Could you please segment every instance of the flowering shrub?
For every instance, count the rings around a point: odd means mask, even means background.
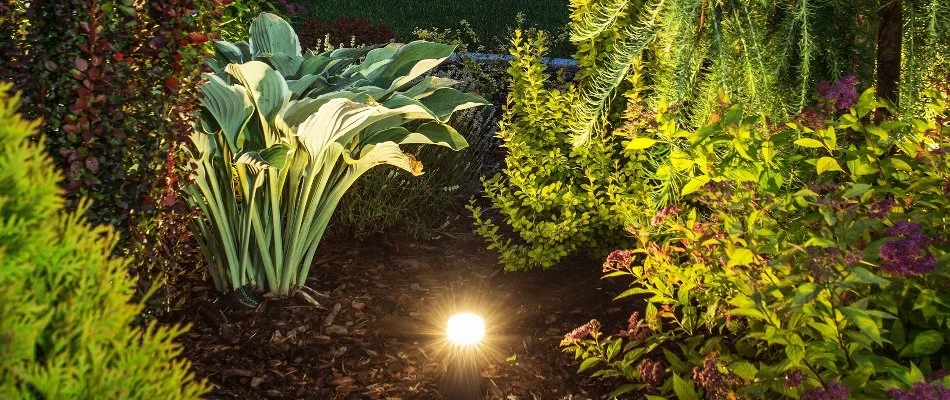
[[[569,333],[562,345],[582,360],[581,370],[595,369],[594,376],[622,378],[628,382],[617,393],[640,389],[652,395],[675,395],[681,399],[772,398],[831,399],[860,398],[945,398],[950,381],[943,370],[950,368],[948,339],[950,251],[950,223],[945,212],[950,208],[950,125],[950,90],[931,90],[929,103],[917,116],[870,123],[872,113],[884,106],[870,89],[857,97],[854,78],[846,77],[834,84],[822,84],[820,104],[788,124],[774,125],[766,118],[744,113],[742,107],[723,105],[706,126],[694,131],[682,131],[669,124],[661,106],[656,122],[631,136],[627,146],[662,165],[661,158],[677,165],[675,176],[652,184],[670,192],[671,205],[634,231],[639,247],[612,253],[603,264],[608,277],[626,276],[634,279],[632,287],[620,296],[644,295],[648,304],[644,315],[632,314],[627,329],[611,334],[592,329]]]

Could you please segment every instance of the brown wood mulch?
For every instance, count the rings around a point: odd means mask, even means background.
[[[494,254],[484,250],[484,242],[470,234],[459,234],[428,242],[398,242],[380,237],[360,243],[322,243],[305,294],[286,299],[264,299],[255,309],[241,307],[218,294],[200,269],[177,281],[170,311],[159,318],[162,323],[181,323],[193,326],[180,340],[197,376],[211,383],[211,399],[448,399],[440,390],[447,357],[451,356],[442,334],[444,319],[454,311],[475,311],[485,315],[489,331],[480,353],[481,389],[485,399],[600,399],[615,386],[576,374],[578,363],[557,348],[565,332],[595,317],[605,320],[605,329],[618,328],[641,303],[613,301],[613,297],[625,288],[623,282],[603,281],[597,262],[576,262],[547,271],[503,272]]]

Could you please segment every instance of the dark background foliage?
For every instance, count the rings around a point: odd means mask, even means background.
[[[147,2],[79,0],[36,0],[28,2],[4,0],[0,8],[0,57],[8,61],[0,65],[0,79],[12,82],[23,94],[23,111],[27,117],[42,120],[40,131],[56,166],[63,172],[67,208],[74,209],[82,197],[94,200],[86,215],[92,223],[114,225],[122,236],[117,252],[131,254],[136,261],[134,273],[162,271],[188,252],[188,230],[175,228],[184,225],[182,217],[189,212],[178,198],[180,184],[188,174],[188,167],[177,158],[176,151],[186,140],[191,127],[196,88],[211,32],[215,32],[224,12],[242,5],[228,0],[156,0]]]

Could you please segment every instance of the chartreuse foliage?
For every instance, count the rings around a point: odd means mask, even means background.
[[[797,120],[777,126],[737,105],[723,107],[720,119],[697,130],[664,132],[662,128],[641,131],[642,153],[676,155],[686,183],[677,194],[676,206],[665,209],[636,232],[641,245],[612,253],[604,267],[609,276],[629,276],[635,281],[624,295],[646,296],[647,312],[631,316],[629,328],[618,334],[587,328],[565,338],[564,346],[583,361],[581,370],[594,369],[596,376],[628,380],[617,392],[638,391],[683,399],[712,398],[802,398],[843,399],[849,391],[852,398],[923,398],[921,393],[942,390],[928,384],[950,386],[950,380],[936,371],[950,369],[950,289],[946,284],[950,274],[950,222],[946,213],[950,206],[950,127],[950,90],[930,90],[920,116],[874,124],[868,121],[875,109],[884,106],[869,89],[844,114],[828,119]],[[662,122],[670,116],[662,112],[657,118]]]
[[[61,177],[35,136],[40,123],[23,120],[16,114],[19,98],[10,94],[10,84],[0,84],[0,399],[25,399],[194,399],[206,391],[204,385],[194,381],[186,362],[178,359],[180,350],[172,341],[183,329],[152,326],[143,329],[132,328],[132,323],[142,310],[141,304],[130,303],[135,284],[128,276],[127,261],[109,256],[118,238],[110,228],[89,226],[81,216],[85,207],[70,215],[63,211],[63,191],[57,187]]]
[[[196,234],[218,290],[227,291],[254,284],[258,289],[283,294],[305,283],[313,257],[337,203],[350,186],[370,168],[388,163],[416,175],[423,173],[421,164],[400,149],[400,144],[435,144],[458,150],[467,146],[465,139],[446,123],[455,111],[486,104],[482,98],[453,89],[454,80],[422,76],[453,53],[454,46],[420,41],[381,47],[343,48],[320,54],[302,54],[296,34],[287,22],[271,14],[263,13],[251,25],[249,42],[215,42],[217,58],[210,64],[214,72],[201,89],[203,93],[200,128],[192,135],[198,165],[190,193],[203,214],[196,222]]]
[[[618,87],[631,70],[634,61],[644,55],[649,61],[649,82],[656,95],[654,101],[678,105],[675,115],[679,123],[700,127],[715,110],[721,94],[746,107],[747,111],[765,114],[774,119],[784,119],[798,113],[813,96],[818,82],[852,74],[867,82],[874,80],[879,1],[824,1],[810,0],[776,1],[741,0],[727,1],[692,0],[572,0],[571,38],[579,48],[578,58],[585,67],[580,84],[580,101],[576,106],[580,122],[574,126],[575,144],[582,144],[603,127],[603,117],[610,119],[610,104],[624,89]],[[939,0],[902,1],[905,30],[903,50],[902,107],[908,110],[917,107],[920,82],[948,65],[950,6]]]
[[[638,161],[625,155],[621,136],[600,137],[583,147],[573,147],[570,138],[572,126],[579,123],[571,107],[580,99],[575,87],[548,88],[541,57],[544,50],[544,37],[524,38],[519,30],[514,37],[511,51],[513,58],[508,71],[512,78],[510,92],[498,134],[508,151],[505,171],[485,180],[485,193],[504,220],[494,221],[478,207],[471,207],[477,223],[477,231],[489,241],[490,247],[498,250],[506,269],[515,270],[537,267],[549,268],[569,254],[592,249],[608,249],[622,242],[622,228],[628,220],[643,212],[644,208],[633,199],[644,189],[641,169]],[[500,223],[511,225],[518,237],[511,238],[500,231]]]

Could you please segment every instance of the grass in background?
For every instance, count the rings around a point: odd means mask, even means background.
[[[519,12],[523,13],[527,25],[539,28],[550,32],[557,32],[567,24],[569,15],[568,0],[357,0],[300,0],[309,7],[310,13],[323,20],[331,20],[343,15],[362,16],[374,21],[384,21],[395,29],[401,41],[415,40],[412,33],[415,28],[457,28],[461,19],[469,22],[482,43],[494,43],[495,39],[507,43],[508,29],[516,25],[516,19]]]

